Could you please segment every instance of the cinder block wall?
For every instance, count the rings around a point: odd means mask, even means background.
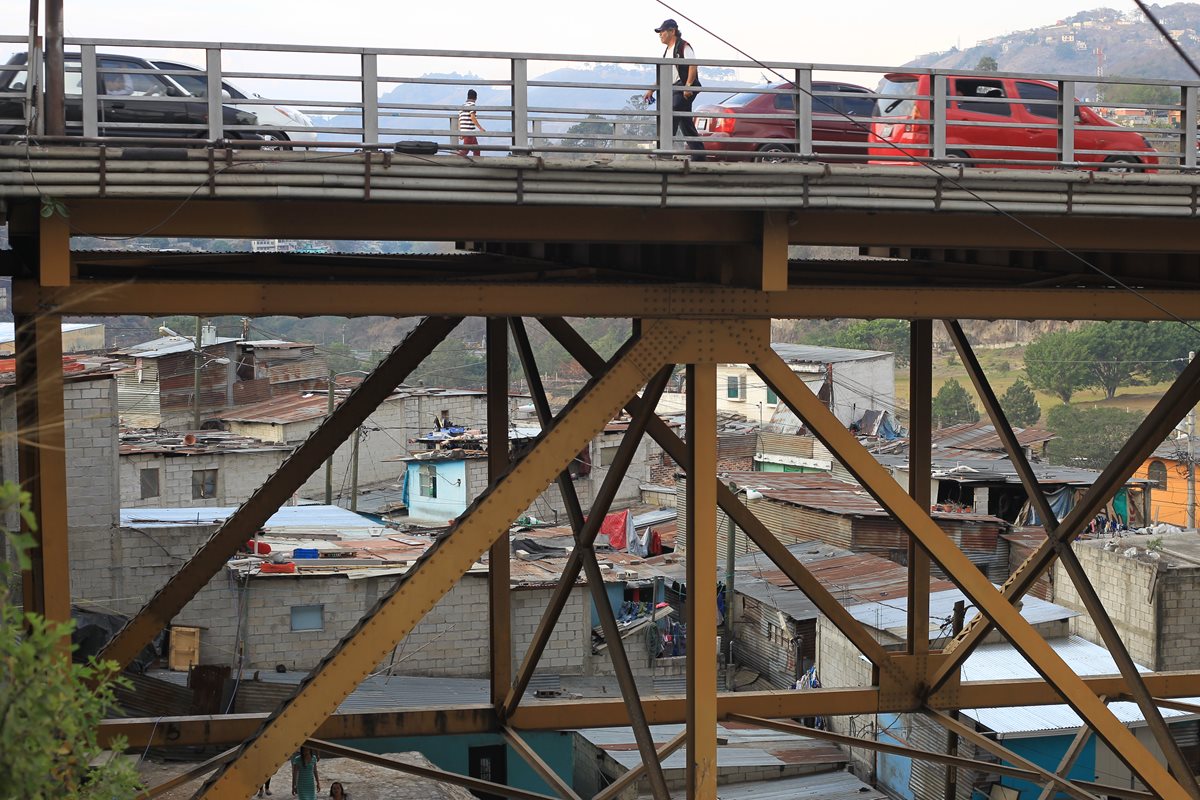
[[[120,495],[122,508],[141,508],[235,506],[245,501],[278,467],[287,455],[287,450],[211,453],[186,456],[171,456],[149,453],[128,454],[120,457]],[[217,494],[214,498],[192,498],[192,475],[195,470],[218,469]],[[140,472],[144,469],[159,469],[159,495],[141,498]]]
[[[1152,585],[1159,565],[1084,543],[1076,543],[1073,548],[1134,661],[1155,670],[1168,669],[1158,658],[1160,590]],[[1054,581],[1054,602],[1080,613],[1072,621],[1072,633],[1099,644],[1103,643],[1072,582],[1061,565],[1056,563]],[[1184,630],[1176,631],[1191,645],[1193,657],[1189,663],[1173,668],[1191,668],[1194,664],[1195,649],[1200,632],[1195,631],[1195,622],[1193,618],[1187,621],[1194,629],[1189,633]],[[1191,602],[1169,591],[1167,603]],[[1165,571],[1159,578],[1168,578]]]
[[[254,578],[244,585],[223,570],[178,615],[174,624],[201,627],[201,662],[236,665],[239,639],[245,642],[247,668],[272,668],[281,663],[291,670],[312,669],[394,583],[394,576],[351,581],[343,576],[317,577],[272,576]],[[92,607],[128,615],[135,613],[216,530],[216,526],[87,528],[73,544],[72,579],[75,596]],[[382,666],[392,665],[395,674],[483,677],[489,673],[489,628],[486,574],[468,574],[434,607]],[[582,674],[590,654],[589,610],[584,586],[575,588],[539,665],[539,671],[564,674]],[[541,587],[513,591],[514,666],[520,664],[552,589]],[[292,606],[323,605],[323,630],[291,631]],[[245,629],[239,630],[239,608]]]

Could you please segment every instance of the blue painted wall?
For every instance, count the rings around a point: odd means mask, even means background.
[[[1074,738],[1074,732],[1064,735],[1023,738],[1008,738],[1003,740],[1003,744],[1017,754],[1050,771],[1055,771]],[[1085,746],[1068,777],[1073,780],[1096,781],[1096,738],[1092,735]],[[1004,786],[1016,789],[1020,792],[1020,800],[1035,800],[1039,797],[1042,787],[1013,777],[1002,777],[1001,782]],[[1068,796],[1059,792],[1052,797],[1059,798]]]
[[[420,752],[436,766],[447,771],[468,775],[468,749],[472,747],[505,744],[503,737],[496,734],[470,734],[466,735],[388,738],[344,741],[343,744],[377,754],[412,751]],[[572,780],[573,768],[573,756],[572,733],[556,732],[524,732],[523,737],[551,768],[570,785]],[[506,745],[508,784],[513,787],[551,795],[556,794],[512,748]],[[355,787],[347,785],[347,791],[353,796]],[[327,785],[331,779],[323,775],[323,785]]]
[[[406,469],[407,497],[410,518],[433,521],[442,524],[462,514],[468,506],[465,461],[441,461],[409,462]],[[437,497],[433,498],[420,495],[419,467],[423,465],[433,465],[437,471],[436,487]]]
[[[1074,732],[1064,735],[1004,739],[1003,744],[1017,754],[1050,771],[1055,771],[1074,738]],[[918,800],[910,786],[912,770],[912,759],[902,756],[879,753],[877,781],[880,785],[904,800]],[[1069,775],[1072,780],[1096,781],[1095,768],[1096,756],[1095,737],[1091,737],[1085,746]],[[899,737],[889,735],[889,730],[899,734],[902,728],[897,714],[879,714],[878,719],[880,729],[877,739],[886,743],[906,745]],[[1020,800],[1037,800],[1043,786],[1010,777],[1001,777],[1001,785],[1019,791]],[[1067,795],[1055,794],[1056,799]]]
[[[906,757],[879,752],[877,762],[877,782],[883,787],[904,800],[916,800],[910,786],[912,760]],[[898,733],[901,729],[900,714],[879,714],[878,719],[879,731],[877,737],[877,741],[908,746],[907,743],[888,734],[890,730]]]

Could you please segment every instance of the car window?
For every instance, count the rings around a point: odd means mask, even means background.
[[[719,105],[728,106],[743,106],[751,103],[764,95],[758,92],[742,92],[730,96],[721,101]],[[784,84],[768,84],[757,88],[763,90],[785,88]]]
[[[205,76],[200,74],[177,74],[171,77],[192,95],[199,97],[203,97],[207,96],[207,80]]]
[[[784,110],[791,111],[795,109],[795,99],[794,95],[788,94],[780,94],[774,96],[774,108],[777,110]]]
[[[1029,114],[1054,120],[1058,120],[1058,109],[1059,93],[1056,88],[1042,84],[1022,81],[1016,81],[1017,93],[1023,100],[1044,101],[1051,101],[1053,104],[1039,103],[1027,103],[1023,104]]]
[[[915,101],[909,98],[918,95],[918,82],[915,78],[910,80],[883,80],[877,93],[890,96],[881,98],[876,103],[876,108],[873,115],[881,117],[911,117],[914,111]]]
[[[873,116],[876,103],[875,99],[867,96],[857,96],[852,94],[835,97],[835,104],[838,110],[850,116],[861,117],[868,117]]]
[[[100,94],[120,96],[168,96],[168,84],[158,76],[145,74],[129,74],[100,71]],[[99,59],[98,66],[102,69],[133,69],[146,68],[142,63],[114,59]]]
[[[1009,103],[995,102],[1006,97],[1003,84],[1000,80],[969,78],[959,78],[954,81],[954,95],[958,97],[979,98],[979,101],[961,99],[957,101],[958,110],[1000,116],[1011,116],[1011,107]]]

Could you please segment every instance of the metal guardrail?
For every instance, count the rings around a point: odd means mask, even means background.
[[[835,162],[921,162],[1052,168],[1098,167],[1098,159],[1141,159],[1141,164],[1111,164],[1136,170],[1193,170],[1197,167],[1198,82],[1067,76],[1031,76],[1008,73],[785,62],[765,63],[775,76],[792,84],[786,88],[705,86],[691,113],[674,112],[664,99],[654,109],[638,104],[636,98],[649,89],[666,99],[684,88],[672,85],[677,64],[762,71],[764,65],[736,60],[681,60],[611,56],[168,41],[68,38],[67,73],[79,73],[80,91],[69,101],[81,105],[74,132],[87,140],[112,144],[186,139],[216,143],[261,132],[262,125],[225,123],[223,105],[252,108],[285,104],[306,112],[315,121],[312,128],[282,126],[272,129],[287,135],[315,131],[316,141],[293,141],[287,146],[332,149],[391,149],[399,139],[429,139],[451,152],[461,147],[457,126],[459,103],[392,102],[390,91],[409,86],[508,90],[509,103],[477,106],[477,114],[487,131],[471,132],[480,142],[470,148],[495,154],[626,157],[683,155],[692,147],[707,146],[706,155],[724,160],[763,159],[762,147],[773,146],[772,159]],[[156,75],[169,79],[187,74],[177,70],[110,68],[97,63],[102,54],[138,55],[163,52],[162,60],[189,61],[205,66],[208,96],[121,97],[131,107],[149,103],[206,104],[205,122],[105,122],[102,112],[113,99],[99,92],[101,74]],[[672,134],[673,117],[687,116],[708,128],[720,115],[698,109],[719,102],[728,91],[787,97],[788,113],[736,114],[739,127],[786,119],[785,134],[681,137]],[[970,96],[971,107],[1045,109],[1036,121],[1007,122],[997,114],[951,115],[963,98],[950,82],[964,77],[982,80],[1037,78],[1057,88],[1057,100]],[[852,78],[869,88],[891,73],[928,76],[928,94],[898,94],[885,88],[854,96],[878,101],[871,116],[839,117],[827,109],[839,93],[821,88],[821,80]],[[1082,82],[1109,89],[1121,85],[1167,87],[1178,103],[1089,102],[1089,109],[1137,122],[1117,129],[1080,120],[1073,97]],[[41,98],[36,75],[17,92],[0,92],[0,101],[16,99],[21,113],[0,120],[0,142],[39,136]],[[541,67],[584,63],[615,65],[632,74],[628,80],[580,81],[530,78]],[[250,54],[271,58],[303,56],[313,63],[331,59],[334,68],[306,73],[227,69],[224,65]],[[288,97],[224,100],[220,91],[223,79],[287,85]],[[505,77],[431,77],[425,73],[430,60],[492,66],[484,71]],[[1115,130],[1142,136],[1148,148],[1083,147],[1089,134],[1105,135]],[[595,95],[598,102],[583,109],[536,102],[555,89],[571,89]],[[900,124],[912,135],[898,149],[868,137],[868,132]],[[892,102],[909,103],[926,113],[901,119],[882,112]],[[0,48],[23,52],[28,46],[27,36],[0,36]],[[851,131],[854,142],[829,137],[830,121]],[[988,143],[981,154],[970,154],[963,140]],[[1030,139],[1030,143],[1000,142],[1016,132]],[[268,144],[239,140],[238,147],[251,148]],[[617,108],[613,98],[626,98]]]

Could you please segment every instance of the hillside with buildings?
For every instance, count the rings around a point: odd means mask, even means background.
[[[1087,11],[1034,28],[1001,34],[980,41],[970,47],[925,54],[913,59],[907,66],[946,69],[976,69],[982,59],[993,58],[1001,72],[1044,73],[1084,76],[1131,77],[1194,80],[1195,76],[1138,9],[1099,8]],[[1151,8],[1185,50],[1192,52],[1200,51],[1200,3],[1175,3]],[[1084,99],[1094,98],[1095,84],[1084,84],[1077,89],[1077,94]]]

